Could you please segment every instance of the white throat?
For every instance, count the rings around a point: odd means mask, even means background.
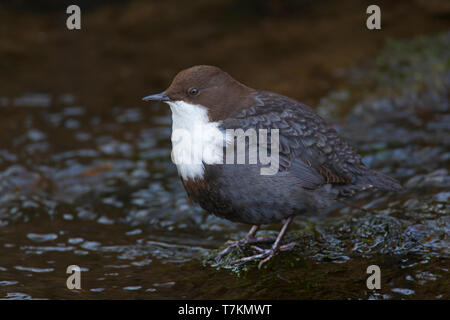
[[[204,164],[218,164],[223,162],[224,133],[219,127],[219,122],[210,122],[208,116],[206,108],[200,105],[191,104],[180,100],[167,102],[171,108],[173,124],[172,125],[172,161],[176,164],[180,176],[184,179],[202,178],[204,174]]]

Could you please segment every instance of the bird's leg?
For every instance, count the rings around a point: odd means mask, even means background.
[[[260,227],[261,226],[255,225],[254,224],[244,239],[245,241],[249,241],[249,240],[254,238],[256,234]]]
[[[290,217],[289,216],[282,228],[271,248],[272,249],[262,249],[256,246],[252,246],[252,248],[261,253],[251,256],[242,258],[235,261],[232,263],[235,264],[244,263],[250,261],[262,259],[259,264],[257,268],[261,268],[263,264],[270,260],[272,258],[280,251],[284,251],[292,249],[297,243],[293,242],[285,245],[281,245],[281,242],[286,232],[288,227],[294,218]]]
[[[259,226],[254,224],[248,233],[243,239],[235,241],[231,241],[231,240],[226,243],[229,245],[218,254],[218,259],[220,259],[225,255],[229,253],[233,248],[238,248],[239,251],[241,246],[243,246],[247,245],[251,243],[255,240],[255,236],[258,230],[259,230]]]

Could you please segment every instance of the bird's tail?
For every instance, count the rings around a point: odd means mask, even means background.
[[[401,185],[398,181],[391,177],[375,171],[374,170],[370,170],[364,177],[365,182],[371,185],[375,188],[380,190],[391,191],[398,191],[402,190],[403,187]]]

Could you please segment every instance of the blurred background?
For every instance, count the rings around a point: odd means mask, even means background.
[[[82,0],[3,0],[0,4],[0,210],[0,298],[22,299],[37,298],[144,298],[288,298],[292,299],[345,298],[383,299],[402,298],[448,299],[449,218],[450,98],[450,1],[441,0],[385,1],[335,0],[188,0],[132,1]],[[368,194],[357,199],[371,214],[348,208],[335,208],[325,215],[299,218],[291,232],[302,244],[296,252],[279,256],[265,271],[256,271],[253,265],[237,268],[215,263],[208,255],[228,239],[242,237],[248,227],[214,218],[188,202],[170,158],[170,113],[164,105],[142,103],[141,97],[164,90],[178,71],[196,64],[215,64],[249,87],[271,90],[298,99],[316,109],[361,151],[367,164],[400,180],[408,191],[399,195]],[[368,290],[365,285],[366,269],[371,264],[379,264],[383,273],[382,290]],[[82,290],[66,289],[66,267],[73,264],[82,267]],[[66,29],[66,7],[72,3],[81,7],[81,30]],[[366,29],[366,8],[372,3],[381,7],[381,30]],[[280,226],[268,226],[266,233],[275,232]]]

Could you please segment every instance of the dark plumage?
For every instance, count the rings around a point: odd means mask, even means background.
[[[238,82],[216,67],[198,66],[183,71],[176,76],[172,84],[163,94],[170,101],[183,101],[206,108],[210,122],[218,122],[221,129],[279,129],[279,171],[274,175],[260,175],[260,164],[204,164],[204,174],[200,177],[182,179],[188,195],[204,209],[218,216],[234,221],[257,225],[272,223],[287,219],[289,224],[293,216],[308,212],[315,212],[331,205],[334,201],[349,197],[362,190],[373,189],[396,191],[401,188],[400,184],[394,179],[370,169],[363,164],[361,158],[349,144],[313,110],[307,106],[285,96],[271,92],[252,89]],[[280,248],[280,237],[271,250],[255,255],[267,262]],[[249,242],[255,234],[250,234],[248,238],[233,246]]]

